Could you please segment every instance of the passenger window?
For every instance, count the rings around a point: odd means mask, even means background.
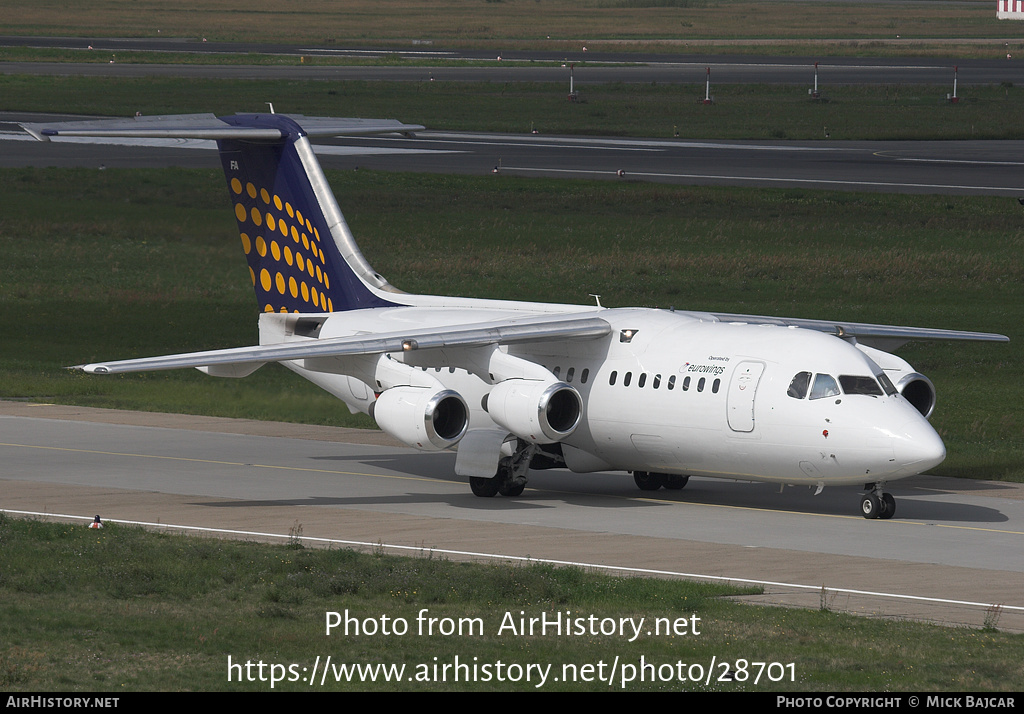
[[[792,380],[787,392],[788,396],[797,399],[802,399],[806,397],[811,378],[811,372],[799,372]]]
[[[858,376],[840,375],[839,380],[843,392],[847,395],[861,395],[882,396],[882,391],[875,379],[868,376]]]
[[[567,371],[566,376],[566,381],[571,383],[573,379],[574,375],[574,367],[570,367]]]
[[[642,389],[645,385],[646,381],[646,373],[643,373],[639,376],[638,381],[638,387]]]
[[[556,366],[552,371],[553,375],[557,378],[559,377],[560,373],[560,366]]]
[[[720,379],[715,379],[712,386],[712,392],[716,394],[719,392],[721,381]]]
[[[676,378],[675,375],[671,375],[668,380],[667,387],[668,390],[673,390],[674,388]]]
[[[810,399],[813,400],[840,395],[840,391],[835,379],[830,375],[818,373],[815,377],[813,385],[810,392]]]
[[[626,388],[630,385],[631,379],[631,372],[627,372],[624,376],[623,380],[623,384]]]
[[[589,376],[589,368],[584,368],[581,373],[580,380],[581,384],[587,383]]]
[[[654,389],[658,389],[660,387],[661,381],[661,376],[660,374],[656,374],[653,379],[653,385],[652,385]]]
[[[617,371],[612,371],[609,378],[609,384],[610,386],[614,386],[616,382],[617,376]]]
[[[702,377],[698,380],[697,389],[698,392],[703,392],[706,380],[706,379]]]
[[[682,386],[683,391],[688,391],[691,379],[688,375],[687,377],[685,377],[683,381]]]

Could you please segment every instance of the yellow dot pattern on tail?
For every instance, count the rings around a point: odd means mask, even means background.
[[[219,119],[244,131],[256,131],[260,136],[218,139],[218,149],[259,309],[265,312],[318,313],[390,306],[394,304],[371,286],[366,277],[376,280],[380,276],[370,275],[348,233],[342,214],[313,155],[307,138],[299,125],[283,115],[236,115]]]
[[[300,298],[304,309],[292,308],[293,312],[332,312],[334,308],[330,294],[331,284],[319,230],[287,201],[265,188],[233,178],[230,182],[240,232],[241,244],[249,262],[251,278],[261,300],[261,308],[266,312],[287,312]]]

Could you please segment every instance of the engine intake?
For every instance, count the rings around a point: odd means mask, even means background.
[[[400,386],[385,390],[371,406],[370,413],[382,430],[410,446],[427,451],[440,450],[455,446],[467,432],[469,420],[469,409],[463,398],[453,390],[422,387]]]
[[[930,379],[920,373],[912,372],[902,377],[896,385],[897,390],[926,418],[930,419],[936,404],[936,390]]]
[[[570,435],[578,426],[582,412],[582,400],[576,389],[563,382],[556,382],[520,379],[509,379],[496,385],[484,399],[483,407],[496,423],[522,439],[536,443],[551,443],[559,441]]]

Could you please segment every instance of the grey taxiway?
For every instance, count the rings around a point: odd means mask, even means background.
[[[682,138],[642,139],[425,131],[411,137],[369,137],[317,143],[315,149],[324,168],[341,170],[368,169],[438,173],[491,174],[657,182],[690,185],[732,185],[910,193],[1024,196],[1024,141],[882,142],[799,142],[701,141]],[[0,113],[0,166],[164,167],[169,166],[218,168],[219,163],[213,142],[193,140],[56,140],[48,143],[35,141],[18,127],[18,122],[67,119],[61,116]]]
[[[448,452],[425,454],[401,446],[379,433],[276,423],[141,413],[0,401],[0,508],[13,514],[89,521],[92,516],[189,532],[280,541],[299,530],[308,543],[477,560],[489,559],[569,563],[621,574],[685,577],[764,587],[765,594],[748,600],[981,627],[996,616],[1002,629],[1024,631],[1024,486],[920,476],[890,484],[901,509],[892,521],[868,521],[858,516],[856,488],[831,488],[816,496],[808,489],[694,478],[682,492],[642,493],[625,474],[576,475],[559,471],[535,473],[521,498],[478,499],[453,472],[454,456]]]

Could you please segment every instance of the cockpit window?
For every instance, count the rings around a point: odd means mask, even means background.
[[[812,400],[841,395],[839,387],[835,379],[831,375],[818,373],[815,377],[810,393],[810,399]]]
[[[843,391],[846,395],[861,395],[882,396],[883,392],[874,378],[867,376],[860,376],[840,375],[839,381]]]
[[[797,399],[802,399],[806,396],[811,377],[811,373],[806,371],[797,373],[792,380],[787,392],[788,396]]]
[[[892,396],[897,393],[897,390],[886,374],[880,373],[877,378],[882,388],[887,396]]]

